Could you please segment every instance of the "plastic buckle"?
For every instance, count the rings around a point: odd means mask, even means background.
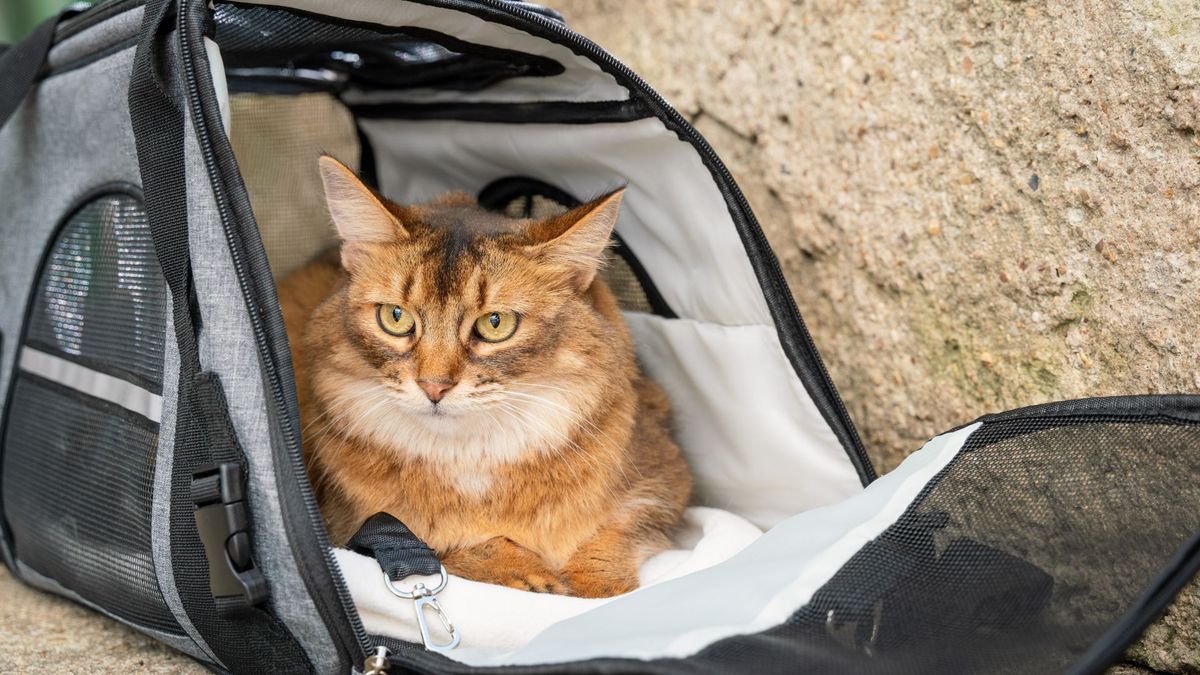
[[[206,466],[194,473],[191,488],[196,526],[208,560],[210,589],[218,605],[252,606],[260,603],[267,598],[268,590],[266,579],[253,563],[248,508],[246,501],[242,466],[235,461]]]

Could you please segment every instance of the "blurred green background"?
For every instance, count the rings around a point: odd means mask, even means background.
[[[74,4],[69,0],[0,0],[0,43],[12,43],[18,41],[31,29],[44,19],[53,15],[69,4]]]

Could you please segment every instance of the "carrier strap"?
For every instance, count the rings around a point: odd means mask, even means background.
[[[357,553],[375,558],[387,576],[395,582],[413,575],[438,575],[441,566],[436,554],[402,522],[385,512],[380,512],[368,519],[348,543],[347,547]]]
[[[57,16],[43,22],[23,41],[6,49],[0,49],[0,128],[2,128],[31,90],[52,43],[55,29],[61,17]]]
[[[157,258],[172,296],[172,319],[180,358],[170,498],[170,549],[175,583],[187,618],[203,640],[202,646],[229,672],[257,672],[267,666],[277,672],[313,672],[312,663],[287,627],[270,611],[258,605],[270,601],[266,581],[255,567],[250,518],[253,495],[244,493],[245,458],[232,426],[221,383],[213,373],[203,372],[198,346],[199,322],[193,312],[195,298],[189,244],[188,189],[185,162],[185,89],[181,80],[182,21],[196,18],[177,14],[176,8],[196,5],[185,0],[147,0],[131,77],[128,98],[146,210]],[[212,533],[220,530],[229,539],[213,548]],[[214,562],[228,564],[228,570],[215,567]],[[213,471],[222,479],[214,484]]]

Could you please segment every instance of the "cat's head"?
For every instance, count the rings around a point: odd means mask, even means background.
[[[514,219],[482,209],[465,193],[454,193],[420,206],[401,206],[377,196],[343,165],[329,157],[321,157],[320,166],[329,210],[341,240],[341,261],[349,279],[331,311],[341,319],[330,347],[339,377],[325,378],[327,394],[365,413],[368,402],[375,416],[390,417],[395,423],[369,422],[369,434],[427,435],[431,443],[441,436],[490,437],[496,428],[547,441],[547,434],[565,434],[597,387],[618,374],[628,380],[629,345],[625,329],[597,311],[597,273],[616,221],[623,193],[616,191],[558,216],[545,219]]]

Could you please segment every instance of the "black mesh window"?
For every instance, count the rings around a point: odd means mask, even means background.
[[[166,317],[166,287],[157,264],[145,212],[138,198],[124,193],[102,195],[79,208],[67,221],[47,254],[35,289],[3,440],[3,506],[17,561],[88,600],[135,624],[166,632],[181,633],[161,594],[152,556],[152,505],[158,425],[153,406],[132,406],[129,400],[154,401],[160,392]]]
[[[39,286],[40,300],[33,307],[26,344],[106,367],[116,367],[157,389],[162,365],[166,298],[165,287],[154,252],[146,216],[140,201],[130,195],[114,194],[91,201],[72,217],[47,258]]]
[[[1200,526],[1200,483],[1200,424],[1168,415],[1111,414],[1014,417],[987,423],[970,438],[964,450],[898,522],[854,557],[787,626],[773,632],[798,637],[812,664],[831,672],[1056,673],[1070,666],[1128,610]]]

